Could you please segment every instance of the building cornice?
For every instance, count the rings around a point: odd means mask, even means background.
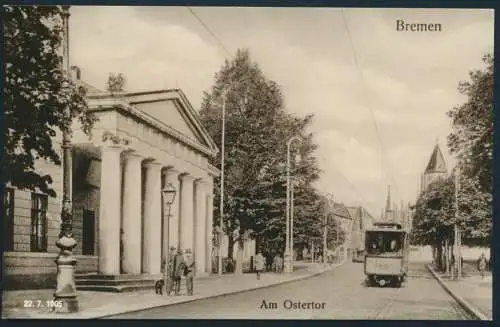
[[[142,111],[137,109],[130,105],[120,97],[112,98],[105,96],[98,95],[89,97],[87,101],[89,106],[89,110],[94,112],[109,111],[117,111],[123,114],[131,116],[136,119],[177,140],[209,156],[215,156],[217,152],[195,141],[169,126],[161,122],[153,117]]]

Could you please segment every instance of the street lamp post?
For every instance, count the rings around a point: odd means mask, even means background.
[[[459,208],[458,193],[460,185],[459,183],[460,173],[459,167],[457,167],[455,174],[455,212],[454,235],[455,259],[456,270],[457,274],[455,276],[457,280],[461,280],[461,248],[460,250],[461,244],[461,238],[459,226],[458,222],[459,214]]]
[[[291,145],[294,141],[301,142],[301,138],[294,136],[288,140],[287,145],[287,163],[286,168],[287,190],[287,197],[286,220],[286,246],[284,258],[285,264],[285,272],[289,273],[293,272],[293,235],[290,233],[294,231],[292,225],[293,223],[293,212],[291,212],[291,201],[293,191],[290,178],[290,151]]]
[[[74,274],[75,266],[77,262],[72,252],[77,243],[73,237],[72,230],[73,217],[72,208],[72,169],[71,146],[71,136],[68,130],[64,128],[62,146],[63,158],[62,162],[63,166],[63,182],[62,199],[61,222],[61,230],[55,245],[61,250],[55,261],[57,265],[57,284],[54,298],[59,305],[54,306],[54,311],[60,313],[71,313],[79,310]],[[69,56],[69,10],[70,6],[62,6],[63,34],[63,69],[69,78],[70,71]],[[64,114],[67,119],[71,119],[70,108],[66,106]]]
[[[222,120],[221,143],[221,169],[220,192],[220,211],[219,234],[220,232],[219,241],[219,245],[218,252],[219,256],[218,265],[218,275],[222,275],[222,244],[224,232],[223,231],[224,221],[223,223],[224,211],[224,173],[225,141],[225,122],[226,100],[226,94],[224,91],[222,94]]]
[[[326,202],[324,216],[324,225],[323,244],[323,263],[326,263],[327,244],[327,230],[328,212],[328,208],[329,210],[328,204],[329,206],[328,202]]]
[[[169,250],[169,233],[170,233],[169,229],[171,214],[171,207],[175,199],[176,193],[176,189],[172,183],[167,182],[165,186],[162,190],[163,200],[167,207],[168,207],[166,223],[166,239],[167,237],[166,246],[166,252],[164,255],[166,258],[165,266],[164,270],[165,274],[164,279],[165,285],[168,285],[168,276],[171,274],[168,270]]]

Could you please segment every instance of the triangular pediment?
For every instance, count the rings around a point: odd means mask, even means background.
[[[129,93],[124,96],[129,104],[146,114],[158,122],[177,132],[208,149],[214,153],[218,151],[217,147],[205,129],[202,125],[197,112],[196,112],[181,90],[166,90],[138,93]]]
[[[139,103],[135,103],[134,107],[144,112],[163,124],[181,133],[185,136],[206,146],[208,145],[202,138],[196,130],[194,126],[190,123],[188,118],[174,99],[171,99],[159,101]]]

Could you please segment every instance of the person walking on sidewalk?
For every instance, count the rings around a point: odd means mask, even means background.
[[[173,280],[174,284],[175,296],[179,295],[181,284],[181,277],[183,274],[185,265],[183,255],[183,251],[179,248],[176,255],[175,254],[174,263]]]
[[[187,295],[192,296],[193,294],[193,283],[194,275],[195,263],[191,249],[186,250],[184,274],[186,282]]]
[[[265,260],[261,252],[259,251],[257,255],[255,257],[255,267],[257,275],[257,279],[260,280],[260,276],[262,272],[264,269],[265,264]]]
[[[487,264],[486,258],[484,254],[485,253],[482,253],[478,260],[478,269],[480,273],[482,279],[484,279],[485,275],[485,272]]]
[[[174,270],[175,266],[176,248],[172,246],[169,253],[166,269],[167,278],[166,283],[166,292],[169,297],[174,290]]]

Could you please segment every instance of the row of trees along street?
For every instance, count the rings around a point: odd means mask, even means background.
[[[223,91],[226,95],[226,116],[224,213],[223,222],[225,234],[229,236],[228,255],[232,258],[234,245],[239,243],[236,261],[236,271],[241,272],[243,243],[247,237],[255,237],[257,246],[265,256],[273,256],[277,253],[283,254],[285,248],[286,212],[286,154],[287,140],[294,136],[302,137],[302,144],[292,149],[292,158],[299,153],[302,160],[291,163],[291,172],[294,182],[294,246],[300,255],[304,247],[309,247],[312,240],[317,244],[322,244],[324,216],[323,212],[330,211],[318,190],[314,188],[313,183],[318,180],[320,172],[317,159],[313,154],[317,147],[311,134],[307,130],[314,116],[297,117],[286,111],[283,97],[278,84],[267,78],[257,64],[252,61],[248,50],[240,49],[231,61],[226,61],[215,77],[215,82],[210,91],[204,93],[200,114],[202,121],[219,148],[221,147],[222,116],[221,108]],[[220,179],[215,180],[214,228],[219,227]],[[331,216],[328,222],[329,240],[335,237],[337,223]],[[220,168],[221,157],[221,152],[211,163]]]
[[[419,245],[429,245],[433,247],[435,263],[443,270],[448,269],[454,242],[453,225],[457,222],[462,234],[462,245],[490,247],[492,239],[492,189],[493,87],[493,55],[486,55],[483,60],[486,65],[485,69],[470,72],[470,80],[459,83],[458,91],[467,97],[467,102],[450,110],[448,114],[451,120],[453,129],[448,138],[448,146],[452,154],[457,158],[460,175],[456,173],[456,169],[446,178],[435,181],[426,189],[421,191],[416,203],[413,220],[412,243]],[[455,200],[455,178],[458,175],[457,202]],[[458,204],[458,210],[456,215],[456,203]]]
[[[245,238],[255,237],[259,248],[267,255],[284,252],[285,235],[286,185],[285,175],[286,143],[291,136],[300,136],[303,140],[301,146],[293,149],[292,154],[300,153],[302,160],[291,166],[295,185],[295,207],[294,244],[299,253],[313,241],[317,244],[322,244],[324,213],[328,208],[313,183],[318,180],[320,172],[314,152],[317,147],[307,130],[313,116],[297,117],[286,112],[282,94],[279,85],[267,78],[255,63],[251,61],[248,50],[240,50],[232,61],[226,61],[216,76],[212,89],[204,95],[200,113],[204,125],[220,149],[221,143],[221,92],[227,89],[226,126],[224,227],[229,239],[229,256],[232,256],[234,243],[243,243]],[[35,168],[36,160],[45,160],[61,166],[60,149],[54,137],[63,130],[70,131],[71,121],[79,119],[84,130],[88,135],[96,119],[87,109],[85,90],[76,86],[62,70],[62,31],[61,6],[3,6],[3,12],[5,76],[4,95],[4,135],[5,145],[2,149],[3,181],[18,189],[39,190],[55,197],[51,176],[38,172]],[[110,76],[107,89],[118,96],[123,91],[124,77],[120,74]],[[214,227],[219,225],[220,180],[215,180],[215,198]],[[336,221],[330,217],[328,244],[336,237]],[[220,167],[220,155],[212,160],[213,166]],[[68,106],[72,113],[67,117],[63,110]],[[241,260],[237,260],[238,268],[241,272]],[[339,233],[341,242],[344,233]]]

